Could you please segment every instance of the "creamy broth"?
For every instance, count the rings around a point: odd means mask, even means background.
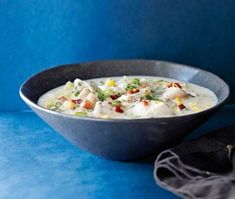
[[[209,89],[191,83],[187,83],[173,79],[151,76],[124,76],[122,77],[117,77],[101,78],[86,80],[75,79],[74,82],[68,82],[64,85],[51,90],[46,93],[39,98],[38,103],[41,106],[48,109],[77,116],[103,118],[123,118],[128,119],[147,118],[170,117],[191,114],[202,111],[216,105],[217,101],[216,95]]]

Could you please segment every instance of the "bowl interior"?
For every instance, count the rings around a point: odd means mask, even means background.
[[[229,87],[222,79],[215,75],[209,72],[200,69],[179,64],[162,61],[140,60],[121,60],[119,61],[104,61],[85,63],[66,65],[60,66],[43,71],[33,76],[26,81],[22,86],[20,92],[27,98],[32,102],[37,103],[38,98],[43,94],[48,91],[54,88],[64,84],[68,81],[72,81],[76,78],[85,79],[113,76],[132,75],[142,75],[159,76],[177,79],[182,81],[194,83],[208,88],[216,94],[218,98],[218,104],[222,103],[229,95]]]

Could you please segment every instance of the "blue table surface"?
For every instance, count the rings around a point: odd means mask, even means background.
[[[87,198],[91,199],[106,198],[118,199],[123,198],[143,198],[176,199],[178,197],[166,191],[155,184],[153,177],[153,162],[144,160],[137,162],[118,162],[106,160],[95,156],[81,150],[71,144],[49,127],[42,121],[31,111],[25,111],[21,112],[4,112],[0,113],[0,198],[8,198],[13,199],[22,198],[26,199],[49,198],[68,199],[78,198],[80,199]],[[194,137],[213,129],[233,123],[235,120],[235,106],[231,105],[223,108],[218,112],[208,121],[194,132],[190,137]]]

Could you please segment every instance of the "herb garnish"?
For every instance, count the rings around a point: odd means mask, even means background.
[[[77,97],[80,93],[80,91],[76,91],[74,94],[74,96],[76,96]]]
[[[140,80],[137,78],[133,78],[130,83],[129,83],[125,89],[126,89],[126,91],[132,90],[138,88],[140,85]]]
[[[102,101],[106,100],[109,96],[113,94],[113,91],[111,90],[104,90],[104,91],[98,88],[96,92],[96,97],[101,101]]]
[[[75,116],[86,116],[88,114],[85,112],[77,112],[76,111]]]
[[[121,105],[121,101],[117,100],[115,101],[113,101],[112,104],[114,106],[120,106]]]

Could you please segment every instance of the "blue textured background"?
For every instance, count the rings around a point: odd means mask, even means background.
[[[233,79],[235,75],[235,0],[215,0],[211,1],[205,0],[190,1],[186,0],[150,0],[146,1],[140,0],[79,0],[75,1],[69,0],[64,1],[52,0],[48,1],[40,0],[0,0],[0,65],[1,69],[0,78],[0,110],[18,110],[27,108],[19,99],[18,90],[21,83],[29,76],[52,65],[92,60],[126,58],[145,58],[167,60],[194,65],[211,71],[219,75],[229,83],[234,91],[235,83]],[[232,101],[235,102],[235,94],[232,94]]]

